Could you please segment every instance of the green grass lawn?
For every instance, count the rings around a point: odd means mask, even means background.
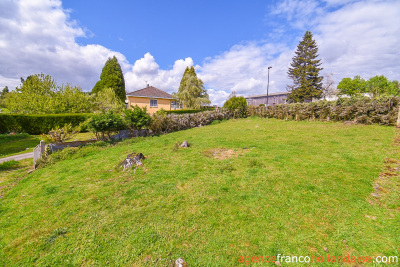
[[[41,139],[41,135],[31,135],[24,133],[22,134],[17,134],[13,135],[7,134],[0,134],[0,158],[30,152],[32,152],[34,147],[38,145]],[[73,141],[77,140],[79,141],[88,140],[96,137],[90,132],[86,133],[79,133],[74,137],[66,141]]]
[[[40,136],[35,135],[23,134],[17,134],[13,135],[7,134],[0,134],[0,158],[29,152],[32,152],[34,147],[38,145],[40,141]]]
[[[30,265],[51,266],[77,265],[86,266],[167,266],[181,256],[191,266],[238,266],[239,256],[308,255],[344,255],[387,256],[400,254],[400,183],[398,169],[384,170],[386,158],[400,158],[399,149],[393,143],[396,133],[393,127],[350,125],[338,123],[282,121],[270,119],[249,118],[223,122],[218,124],[154,137],[127,140],[112,147],[89,146],[81,149],[67,159],[26,175],[5,192],[0,201],[0,264],[8,266]],[[130,152],[142,152],[147,158],[144,162],[146,170],[122,172],[114,168]],[[375,181],[379,180],[380,172],[391,172],[380,184],[383,188],[378,198],[372,197]],[[177,148],[175,144],[184,140],[192,144],[190,148]],[[8,172],[6,183],[11,184],[13,170]],[[326,263],[317,266],[333,266]]]

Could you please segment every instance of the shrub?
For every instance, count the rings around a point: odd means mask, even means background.
[[[125,128],[125,125],[120,115],[116,114],[112,111],[106,112],[108,113],[103,112],[98,114],[93,115],[89,121],[88,124],[89,129],[93,132],[98,140],[105,140],[109,139],[112,134],[117,132]]]
[[[203,112],[205,110],[199,109],[180,109],[176,110],[170,110],[164,112],[167,114],[187,114]]]
[[[47,141],[51,143],[61,143],[66,141],[67,140],[72,138],[78,134],[79,132],[75,130],[74,129],[71,124],[66,124],[68,125],[64,125],[64,127],[56,129],[53,129],[43,138]]]
[[[213,111],[206,111],[198,113],[190,114],[173,114],[165,115],[153,114],[152,122],[150,125],[150,129],[156,134],[167,133],[191,128],[198,127],[211,124],[214,120],[223,120],[228,119],[233,117],[233,113],[226,109],[220,109]]]
[[[398,113],[398,106],[400,102],[400,97],[394,97],[368,98],[364,97],[354,97],[350,98],[341,98],[336,101],[321,101],[309,103],[285,104],[275,106],[261,107],[250,106],[246,109],[249,116],[256,116],[289,120],[300,120],[353,121],[358,123],[367,124],[374,123],[384,125],[395,125]]]
[[[158,115],[166,115],[167,113],[167,111],[163,108],[162,108],[155,113]]]
[[[233,113],[235,117],[246,117],[247,113],[247,102],[245,98],[243,97],[241,97],[233,96],[225,102],[223,107],[229,110]]]
[[[14,160],[9,160],[11,161],[5,161],[7,162],[0,163],[0,170],[6,170],[13,169],[19,167],[19,162]]]
[[[88,119],[80,123],[78,127],[78,131],[81,133],[87,132],[89,131],[88,127],[88,123],[90,119]]]
[[[138,130],[148,127],[151,122],[151,117],[147,112],[147,111],[146,107],[142,108],[141,108],[137,105],[131,107],[134,109],[129,109],[125,110],[124,116],[124,120],[126,125],[131,131]]]
[[[36,115],[14,114],[0,114],[0,133],[15,132],[25,133],[39,135],[37,134],[47,133],[53,129],[65,127],[63,126],[70,123],[73,127],[77,126],[82,122],[86,120],[89,114],[50,114]]]

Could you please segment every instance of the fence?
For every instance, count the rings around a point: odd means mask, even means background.
[[[45,141],[43,140],[41,140],[39,144],[33,149],[33,160],[35,170],[37,166],[37,161],[42,158],[45,152]]]

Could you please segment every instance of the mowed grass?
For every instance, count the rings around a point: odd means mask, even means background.
[[[31,135],[23,133],[24,134],[0,134],[0,158],[23,153],[32,152],[34,147],[38,145],[40,141],[40,136],[36,135]]]
[[[155,137],[131,139],[109,148],[89,147],[80,150],[69,159],[36,171],[20,181],[12,189],[8,190],[0,201],[0,263],[7,266],[20,265],[61,266],[65,265],[102,266],[108,264],[112,266],[167,266],[181,256],[191,266],[238,266],[239,256],[308,255],[324,255],[327,249],[330,255],[399,255],[400,234],[399,199],[399,178],[394,175],[391,188],[384,188],[390,203],[370,204],[374,181],[378,179],[386,157],[400,157],[392,145],[395,134],[394,127],[351,125],[336,123],[282,121],[270,119],[247,118]],[[147,158],[144,162],[146,170],[122,172],[114,168],[131,152],[142,152]],[[178,148],[175,144],[184,140],[190,142],[191,148]]]

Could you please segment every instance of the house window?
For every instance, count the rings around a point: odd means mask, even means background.
[[[171,110],[172,110],[176,109],[177,105],[176,106],[176,101],[171,101],[171,108],[170,106]]]
[[[151,99],[150,102],[150,107],[158,107],[158,103],[156,99]]]
[[[171,101],[171,110],[182,109],[182,103],[181,103],[177,101]]]

